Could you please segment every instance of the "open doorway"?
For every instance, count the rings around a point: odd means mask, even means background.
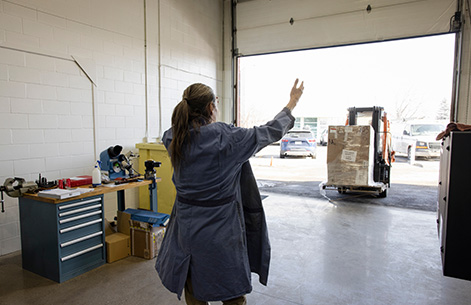
[[[239,63],[239,123],[243,128],[262,124],[271,119],[288,101],[290,89],[296,77],[305,82],[305,90],[301,101],[293,113],[296,118],[295,129],[310,130],[316,139],[317,149],[316,158],[293,157],[280,158],[280,145],[270,145],[250,160],[262,190],[268,187],[270,191],[291,192],[312,196],[318,193],[317,184],[327,179],[326,160],[325,132],[329,125],[345,125],[348,107],[383,107],[391,123],[392,138],[399,136],[413,122],[431,123],[445,126],[449,121],[450,106],[452,93],[455,34],[440,35],[338,47],[241,57]],[[392,164],[390,196],[402,196],[401,203],[408,204],[404,197],[419,192],[424,202],[407,207],[429,210],[436,209],[436,188],[438,181],[439,158],[422,158],[418,156],[411,162],[406,153],[400,153],[398,148],[396,162]],[[432,138],[437,135],[428,135]]]

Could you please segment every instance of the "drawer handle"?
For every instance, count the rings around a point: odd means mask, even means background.
[[[81,237],[71,241],[67,242],[61,244],[61,247],[65,247],[82,241],[85,240],[98,236],[102,235],[103,231],[101,231],[85,236]]]
[[[95,205],[79,209],[74,210],[61,213],[59,213],[59,217],[61,217],[77,213],[101,207],[101,204],[97,204]]]
[[[77,220],[81,219],[95,215],[100,214],[102,213],[101,209],[100,211],[97,211],[81,215],[60,220],[59,223],[61,224]]]
[[[102,222],[103,221],[101,218],[99,219],[84,223],[74,226],[68,228],[62,229],[60,231],[61,234],[64,233],[78,229],[84,227],[94,224]]]
[[[81,251],[75,253],[62,258],[61,259],[62,263],[63,262],[78,256],[102,247],[103,247],[103,245],[102,243],[97,245]]]
[[[64,205],[58,207],[59,210],[65,209],[82,205],[99,201],[101,201],[101,198],[95,198],[90,200],[80,201],[75,203]]]

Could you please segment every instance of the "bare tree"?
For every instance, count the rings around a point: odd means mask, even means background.
[[[423,110],[423,103],[424,105],[423,97],[417,96],[416,91],[412,87],[405,91],[406,92],[399,93],[400,95],[396,97],[396,100],[394,104],[394,109],[390,112],[397,122],[406,122],[412,120],[419,120],[425,118],[425,112],[421,110]]]
[[[267,120],[267,118],[266,113],[264,113],[258,109],[252,106],[250,106],[246,108],[242,108],[240,112],[240,127],[251,128],[251,127],[261,125],[265,123],[269,120],[269,116]]]
[[[421,102],[417,103],[408,99],[404,99],[395,103],[394,113],[397,120],[403,122],[405,122],[416,119],[423,119],[425,116],[422,114],[420,112],[422,106]]]

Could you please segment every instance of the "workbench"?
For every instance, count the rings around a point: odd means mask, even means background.
[[[91,191],[78,196],[65,199],[57,199],[41,197],[36,194],[25,194],[19,198],[20,226],[21,233],[22,263],[23,269],[30,271],[60,283],[100,266],[104,264],[106,259],[104,209],[103,198],[105,193],[118,192],[117,200],[118,210],[122,211],[125,209],[124,190],[153,184],[151,179],[111,186],[100,186]],[[161,180],[157,177],[156,182]],[[88,188],[91,186],[82,186]]]

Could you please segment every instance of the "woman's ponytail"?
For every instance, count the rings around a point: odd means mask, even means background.
[[[213,91],[210,87],[200,83],[195,83],[184,90],[182,100],[174,109],[172,116],[172,140],[170,144],[169,151],[173,167],[177,169],[184,158],[184,143],[189,147],[191,141],[190,138],[190,127],[198,131],[200,126],[205,125],[211,122],[211,114],[208,107],[209,103],[215,103],[215,96]]]
[[[172,140],[170,146],[170,151],[171,161],[174,167],[178,167],[183,157],[182,147],[184,142],[189,136],[189,120],[190,108],[185,97],[175,108],[172,115],[172,134],[173,132]]]

